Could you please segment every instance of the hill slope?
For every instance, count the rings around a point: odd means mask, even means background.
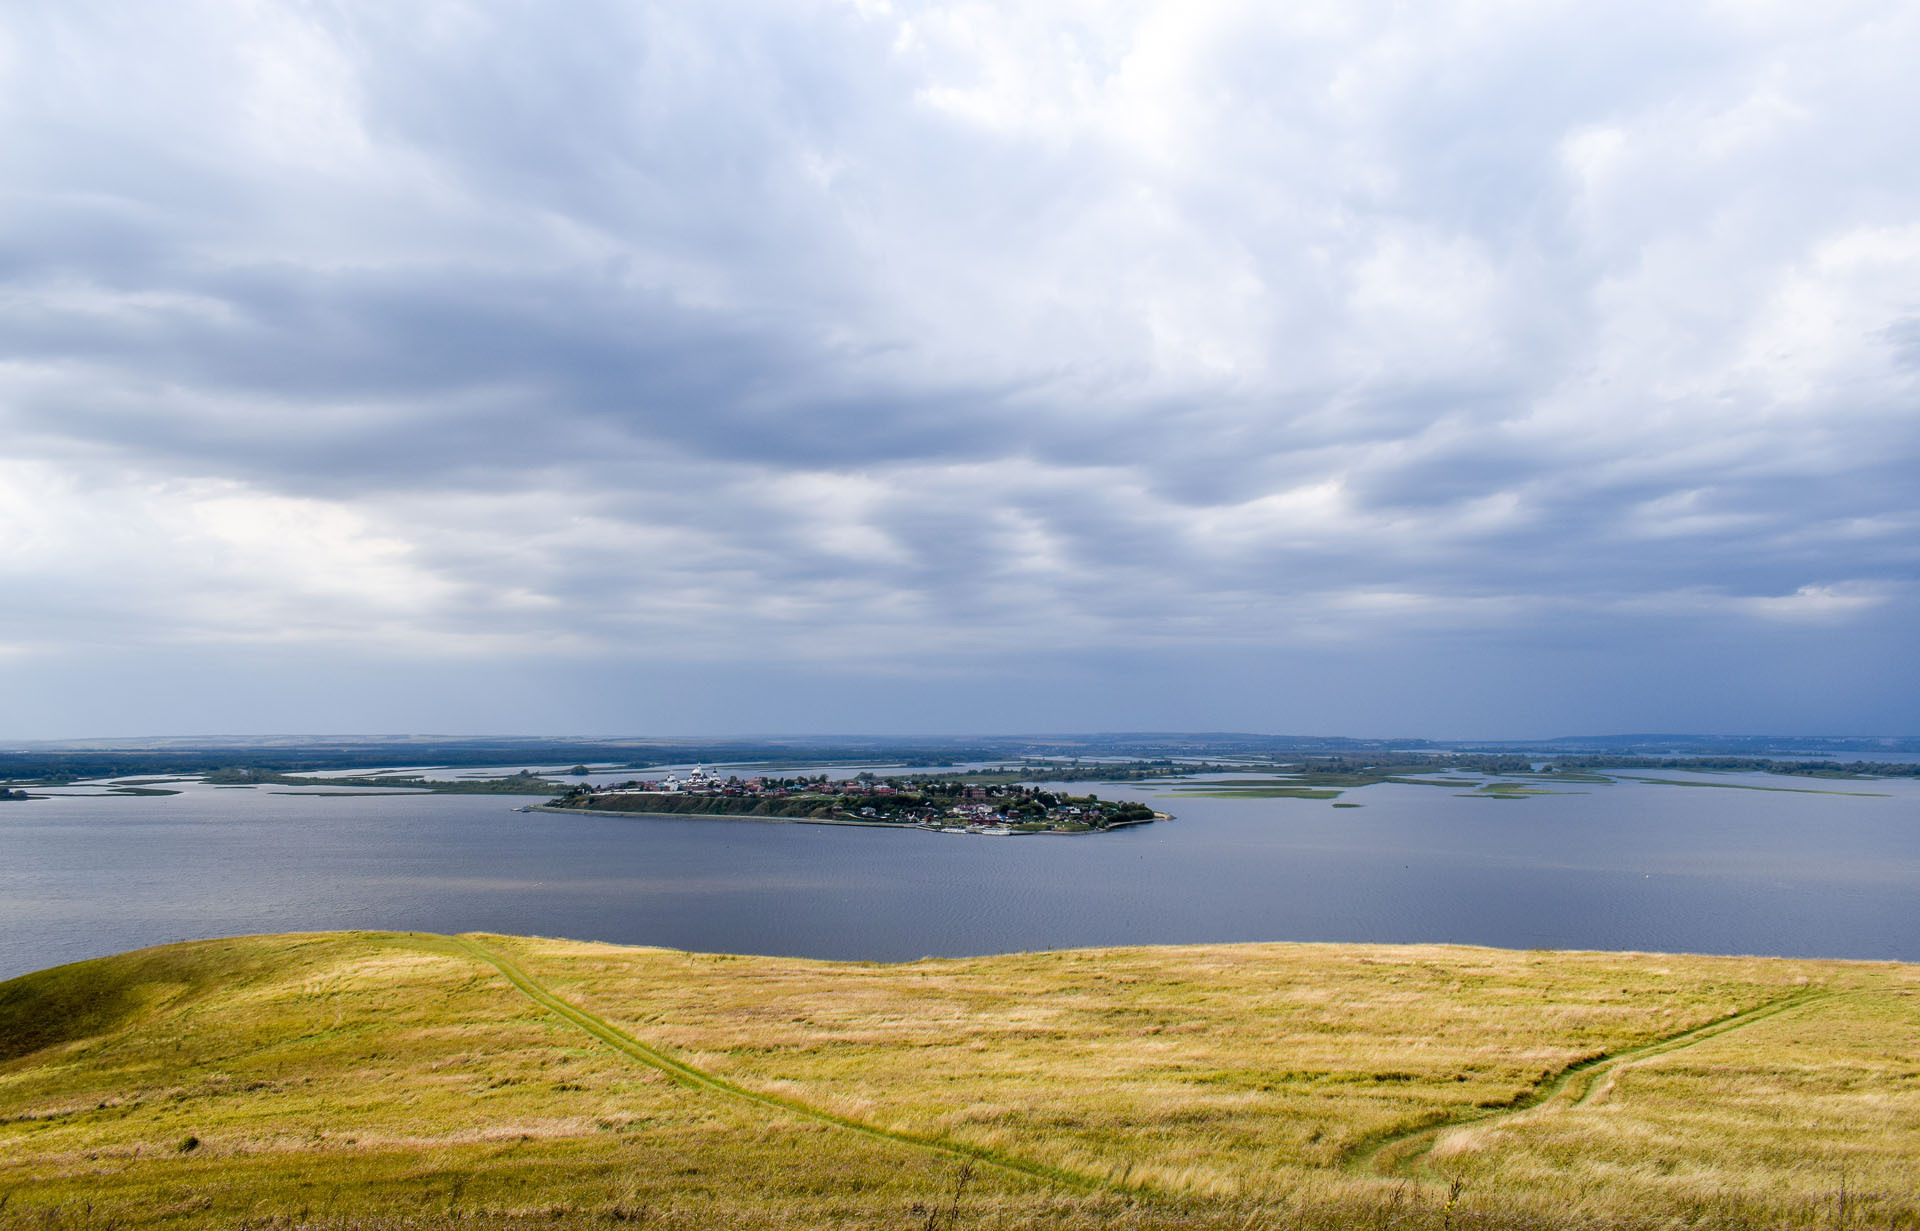
[[[520,938],[350,933],[194,942],[63,967],[0,984],[0,1220],[33,1225],[548,1225],[637,1219],[654,1226],[1243,1226],[1920,1225],[1911,1174],[1920,1136],[1920,968],[1887,964],[1385,946],[1242,945],[1064,952],[887,966],[719,956]]]

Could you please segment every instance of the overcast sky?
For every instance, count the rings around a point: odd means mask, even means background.
[[[1920,8],[1906,3],[1413,4],[473,3],[15,0],[0,25],[0,737],[295,731],[671,734],[1222,729],[1497,738],[1623,731],[1920,733]]]

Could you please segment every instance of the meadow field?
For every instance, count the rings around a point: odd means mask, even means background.
[[[879,965],[716,955],[518,937],[333,932],[191,942],[60,967],[0,984],[0,1225],[46,1227],[756,1226],[1257,1228],[1920,1227],[1920,967],[1886,963],[1412,946],[1256,944],[1085,950]]]

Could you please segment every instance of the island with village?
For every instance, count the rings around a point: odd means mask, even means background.
[[[868,771],[836,782],[824,774],[797,777],[717,775],[699,767],[656,780],[575,786],[533,810],[636,816],[724,817],[823,824],[879,826],[986,836],[1095,833],[1171,818],[1139,802],[1102,800],[1095,795],[1072,796],[1029,784],[972,782],[929,776],[881,778]]]

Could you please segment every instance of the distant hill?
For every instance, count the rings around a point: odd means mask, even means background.
[[[883,764],[929,769],[969,762],[1017,762],[1023,757],[1107,759],[1214,758],[1263,760],[1398,753],[1575,754],[1722,756],[1791,760],[1810,757],[1866,760],[1920,756],[1920,737],[1776,737],[1673,734],[1557,737],[1531,741],[1446,741],[1421,738],[1375,739],[1322,736],[1163,732],[970,736],[765,736],[739,739],[383,736],[172,737],[143,739],[23,742],[0,745],[0,782],[253,770],[290,773],[400,766],[455,767],[514,765],[566,767],[585,762],[637,769],[670,764],[772,762]]]

